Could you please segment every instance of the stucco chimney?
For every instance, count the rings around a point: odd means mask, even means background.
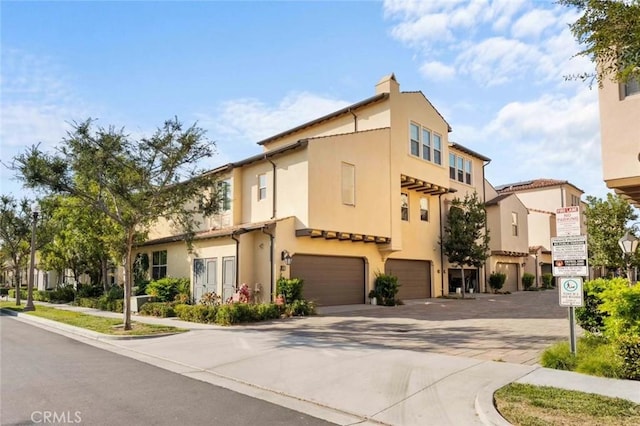
[[[399,93],[399,84],[396,79],[394,73],[390,73],[392,74],[385,76],[377,83],[376,88],[376,94],[387,93]]]

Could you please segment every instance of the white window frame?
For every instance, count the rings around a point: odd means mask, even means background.
[[[401,220],[404,221],[409,221],[410,214],[409,213],[409,194],[406,192],[402,192],[401,195]]]
[[[425,197],[421,197],[420,200],[420,220],[425,222],[429,222],[429,199]]]
[[[431,142],[431,132],[429,129],[422,127],[421,129],[422,143],[421,148],[422,146],[422,159],[428,161],[432,161]]]
[[[263,200],[267,198],[267,177],[266,173],[263,173],[258,175],[258,201]]]
[[[455,153],[449,152],[449,175],[450,179],[465,184],[469,185],[473,185],[473,162],[470,158],[459,155]]]
[[[227,180],[217,181],[218,190],[217,194],[219,198],[220,196],[219,203],[219,208],[221,212],[227,211],[231,210],[232,201],[231,196],[231,183],[230,179],[225,179]]]
[[[412,156],[437,165],[442,165],[442,136],[434,131],[415,122],[410,122],[409,141],[409,154]]]
[[[518,213],[516,212],[512,212],[511,215],[511,226],[512,236],[517,237],[518,235],[519,228],[518,223]]]
[[[345,162],[341,162],[341,192],[342,204],[350,206],[355,206],[356,200],[355,194],[356,182],[356,172],[355,165]]]
[[[442,163],[442,136],[436,133],[433,133],[433,162],[436,164],[441,165]]]
[[[420,141],[421,131],[421,126],[417,124],[412,122],[410,125],[410,130],[409,137],[410,141],[409,152],[411,156],[420,157],[421,139]],[[413,130],[416,129],[416,137],[414,140]],[[416,149],[414,153],[414,145]]]
[[[168,256],[167,250],[161,250],[157,251],[153,251],[152,255],[151,276],[153,280],[164,278],[167,276],[167,272]],[[164,261],[164,263],[161,262]]]

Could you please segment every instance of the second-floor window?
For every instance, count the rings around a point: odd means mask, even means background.
[[[420,198],[420,220],[428,222],[429,220],[429,203],[427,198]]]
[[[450,179],[454,180],[471,185],[472,183],[472,162],[471,160],[452,153],[449,153],[449,163]]]
[[[570,205],[573,206],[579,206],[580,204],[580,198],[579,196],[571,195],[570,198],[571,198]]]
[[[406,221],[410,220],[409,219],[409,198],[407,193],[401,193],[401,220]]]
[[[258,200],[262,200],[267,198],[267,178],[266,174],[261,174],[259,175],[258,176]]]
[[[518,215],[516,212],[512,212],[511,216],[511,220],[512,236],[518,236]]]
[[[152,273],[151,275],[153,280],[157,280],[166,277],[167,273],[167,250],[161,251],[154,251],[152,254]]]
[[[347,163],[342,163],[342,203],[346,205],[355,206],[355,165]]]
[[[640,94],[640,80],[632,78],[624,84],[624,93],[625,97],[628,96],[636,94]]]
[[[231,185],[230,180],[226,180],[217,182],[217,194],[219,201],[219,208],[221,212],[225,211],[229,211],[231,208]]]
[[[442,164],[442,140],[441,136],[418,124],[414,123],[410,123],[410,154],[436,164]]]

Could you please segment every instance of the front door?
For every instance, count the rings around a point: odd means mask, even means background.
[[[223,289],[222,300],[225,301],[229,300],[233,295],[235,291],[235,257],[223,257],[222,261],[223,265],[222,278]]]
[[[217,282],[216,278],[217,274],[217,258],[209,258],[207,259],[194,259],[193,263],[194,271],[194,299],[196,303],[201,299],[203,294],[208,293],[217,293]]]

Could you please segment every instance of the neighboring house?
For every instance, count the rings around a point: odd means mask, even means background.
[[[524,265],[524,271],[532,273],[538,277],[538,284],[542,274],[552,272],[551,261],[551,238],[556,236],[556,230],[555,213],[558,208],[572,206],[579,206],[582,215],[581,234],[586,235],[586,222],[584,214],[586,204],[580,200],[584,192],[567,181],[550,179],[536,179],[532,180],[502,185],[495,187],[496,192],[500,195],[515,194],[527,208],[528,238],[530,260]]]
[[[485,185],[487,221],[490,234],[490,256],[486,264],[488,274],[499,272],[506,274],[506,280],[502,290],[512,292],[522,290],[522,276],[524,272],[535,271],[536,278],[540,276],[539,265],[537,261],[529,262],[529,210],[515,193],[507,193],[499,194],[489,182],[485,180]]]
[[[640,119],[640,81],[632,80],[626,84],[613,82],[605,78],[599,91],[599,99],[603,176],[606,185],[638,207],[640,207]]]

